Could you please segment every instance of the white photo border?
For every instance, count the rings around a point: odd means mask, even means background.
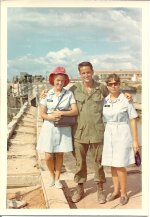
[[[109,1],[91,0],[71,1],[73,0],[59,1],[54,0],[48,1],[38,1],[34,0],[28,1],[24,1],[20,0],[16,1],[8,1],[2,1],[1,4],[1,59],[0,84],[1,88],[0,95],[1,93],[0,102],[1,109],[0,120],[0,134],[1,138],[0,151],[0,169],[1,173],[0,184],[0,211],[1,215],[58,215],[64,213],[61,209],[50,209],[52,210],[46,209],[25,209],[15,210],[6,209],[6,194],[7,172],[7,9],[10,7],[90,7],[119,7],[142,8],[142,73],[142,112],[143,113],[142,120],[142,140],[144,145],[142,147],[142,152],[144,153],[144,157],[142,159],[143,164],[142,167],[142,209],[100,209],[83,209],[73,210],[71,209],[65,210],[65,215],[83,215],[87,216],[87,214],[93,216],[93,215],[104,216],[113,215],[117,216],[119,214],[120,216],[127,215],[140,216],[144,215],[148,216],[148,171],[149,167],[148,162],[148,143],[149,139],[148,130],[148,103],[148,65],[148,41],[149,43],[148,34],[148,10],[149,10],[147,1]]]

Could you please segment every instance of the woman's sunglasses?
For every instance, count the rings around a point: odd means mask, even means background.
[[[107,86],[114,86],[112,85],[116,86],[119,85],[119,82],[115,82],[111,83],[107,83]]]

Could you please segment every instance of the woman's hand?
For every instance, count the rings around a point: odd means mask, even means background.
[[[48,92],[48,89],[46,89],[42,91],[40,95],[40,99],[44,99],[46,96]]]
[[[129,102],[132,102],[133,99],[131,94],[130,94],[126,92],[125,94],[124,92],[125,97],[127,98]]]
[[[47,115],[49,116],[48,120],[50,121],[54,121],[52,122],[60,120],[61,116],[59,116],[55,114],[51,113],[53,114]]]
[[[62,115],[62,111],[56,110],[52,112],[53,117],[58,118],[60,119]]]
[[[40,108],[40,110],[41,118],[45,120],[52,121],[56,121],[60,120],[61,116],[60,111],[54,111],[53,113],[49,114],[47,114],[47,108],[45,106],[41,105]]]
[[[140,147],[138,142],[137,141],[133,141],[133,149],[135,154],[137,151],[140,151]]]

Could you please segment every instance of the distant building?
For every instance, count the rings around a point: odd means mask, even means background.
[[[34,75],[33,77],[33,81],[36,82],[42,82],[45,78],[41,75]]]
[[[142,76],[142,72],[139,70],[101,70],[97,71],[94,71],[94,75],[98,76],[100,80],[105,80],[108,76],[109,75],[113,73],[118,74],[122,81],[123,80],[128,80],[137,81],[141,81]],[[78,77],[73,78],[72,77],[71,82],[76,82],[81,81],[81,79],[79,75]]]
[[[133,81],[138,81],[137,75],[135,74],[134,73],[131,79]]]
[[[28,83],[28,82],[32,83],[32,75],[27,73],[28,72],[20,72],[20,79],[19,77],[20,83]]]
[[[134,79],[136,76],[136,81],[139,80],[141,80],[142,74],[140,70],[103,70],[101,71],[95,71],[95,75],[98,75],[100,80],[105,80],[108,76],[109,75],[113,73],[117,74],[122,80],[132,80],[132,79],[134,75]]]
[[[18,80],[13,80],[12,84],[11,85],[12,96],[15,97],[19,97],[21,93],[21,88],[20,84]]]
[[[70,82],[75,83],[82,80],[81,79],[80,77],[74,77],[76,78],[72,78],[71,77]]]
[[[36,82],[42,82],[45,78],[41,75],[32,75],[26,72],[20,72],[20,77],[19,78],[20,82],[24,83],[28,83],[31,82],[29,83]]]

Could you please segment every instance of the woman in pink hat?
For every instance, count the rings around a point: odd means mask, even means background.
[[[44,120],[39,137],[37,146],[37,150],[40,151],[45,152],[45,158],[47,166],[50,172],[50,186],[54,186],[54,184],[56,188],[62,188],[62,185],[60,181],[60,175],[63,162],[63,152],[69,152],[73,151],[71,129],[71,127],[55,127],[54,122],[59,120],[62,115],[69,116],[73,116],[78,114],[76,103],[74,96],[72,92],[63,88],[69,83],[69,78],[66,72],[64,67],[58,67],[49,75],[49,83],[54,87],[48,91],[46,98],[42,99],[40,102],[40,112],[41,116]],[[55,153],[56,160],[54,165],[53,153]],[[59,105],[55,111],[57,103]],[[65,109],[67,111],[61,111]]]

